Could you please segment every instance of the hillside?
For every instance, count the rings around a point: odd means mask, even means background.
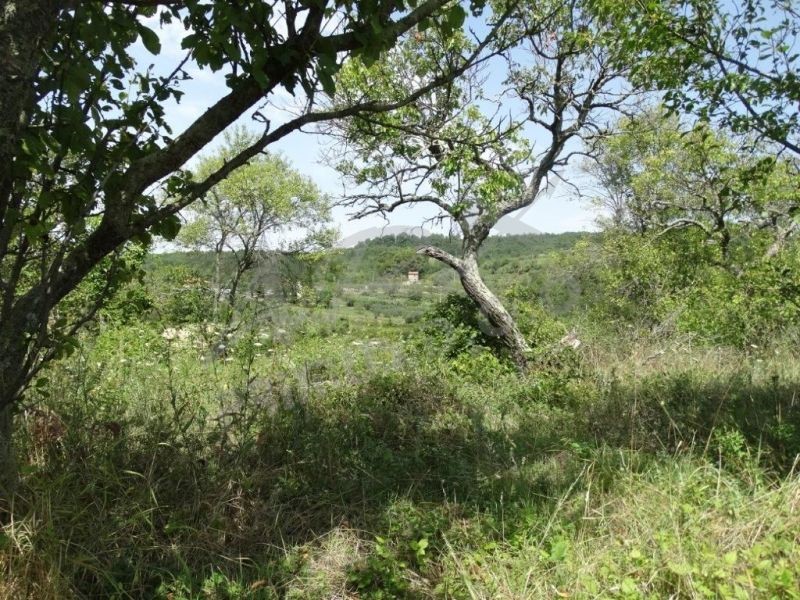
[[[416,249],[423,244],[420,238],[405,233],[398,235],[386,235],[358,242],[352,247],[336,248],[326,259],[328,265],[336,264],[337,280],[346,283],[377,281],[391,282],[404,277],[408,270],[419,270],[423,276],[429,276],[445,268],[435,260],[416,255]],[[549,253],[570,249],[579,240],[592,238],[598,234],[582,232],[572,232],[557,234],[536,234],[490,237],[485,243],[480,256],[485,273],[490,276],[494,274],[524,273],[537,259]],[[195,271],[203,277],[211,278],[214,271],[214,257],[212,253],[194,252],[172,252],[149,255],[147,261],[149,270],[178,265]],[[440,235],[428,235],[423,243],[436,245],[452,253],[457,253],[461,242],[457,239]],[[277,270],[277,263],[273,260],[265,260],[260,270],[263,276]],[[223,255],[223,271],[232,268],[231,257]]]

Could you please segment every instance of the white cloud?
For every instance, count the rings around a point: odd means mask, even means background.
[[[192,33],[191,27],[187,30],[184,26],[182,21],[173,17],[170,23],[162,24],[159,15],[158,14],[141,20],[143,24],[157,33],[161,43],[161,56],[165,58],[175,58],[185,56],[187,50],[181,49],[181,43],[184,37]]]

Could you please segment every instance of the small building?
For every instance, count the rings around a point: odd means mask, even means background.
[[[419,271],[410,271],[408,272],[407,281],[409,283],[418,283],[419,281]]]

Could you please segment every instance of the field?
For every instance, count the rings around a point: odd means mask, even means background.
[[[53,364],[31,393],[40,403],[21,418],[22,481],[13,516],[0,535],[0,596],[12,598],[535,598],[793,598],[800,588],[800,489],[796,461],[800,446],[799,370],[795,347],[784,339],[767,346],[739,348],[698,342],[687,334],[630,327],[614,333],[577,311],[547,309],[571,287],[551,278],[531,317],[539,344],[537,368],[521,375],[465,325],[455,325],[443,307],[456,282],[424,272],[420,285],[405,285],[400,274],[360,273],[355,250],[339,253],[351,280],[341,276],[312,302],[251,297],[222,343],[219,326],[202,318],[169,319],[171,303],[188,297],[184,289],[159,287],[152,264],[145,289],[160,302],[134,316],[110,312],[82,339],[74,353]],[[528,250],[527,271],[564,263],[567,249]],[[486,277],[498,286],[521,278],[497,263]],[[577,349],[557,343],[569,331],[582,341]]]

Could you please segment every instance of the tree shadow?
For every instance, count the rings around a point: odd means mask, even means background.
[[[68,558],[59,565],[68,588],[87,597],[153,597],[162,585],[184,585],[190,597],[214,571],[225,573],[251,589],[241,597],[281,597],[304,567],[299,549],[336,529],[347,528],[370,542],[378,535],[388,538],[394,562],[415,566],[415,540],[427,539],[432,552],[443,551],[443,535],[461,522],[478,523],[487,539],[513,536],[516,528],[542,526],[563,499],[580,493],[588,464],[627,453],[626,468],[642,468],[676,452],[691,452],[717,459],[740,439],[714,437],[713,431],[739,432],[742,448],[759,448],[763,462],[778,473],[789,470],[800,450],[800,410],[795,382],[776,380],[756,383],[746,374],[717,379],[682,373],[637,380],[564,382],[556,393],[543,395],[531,380],[509,389],[501,412],[489,396],[466,400],[456,386],[443,378],[396,374],[377,377],[359,387],[331,386],[293,403],[267,398],[245,430],[234,432],[223,445],[218,430],[176,432],[167,421],[127,425],[120,436],[77,434],[26,476],[18,512],[43,513],[47,497],[47,527],[37,531],[30,542],[43,556]],[[360,581],[367,586],[392,586],[389,572]],[[598,484],[613,488],[616,464],[609,465]],[[394,595],[413,596],[413,590],[398,587]]]

